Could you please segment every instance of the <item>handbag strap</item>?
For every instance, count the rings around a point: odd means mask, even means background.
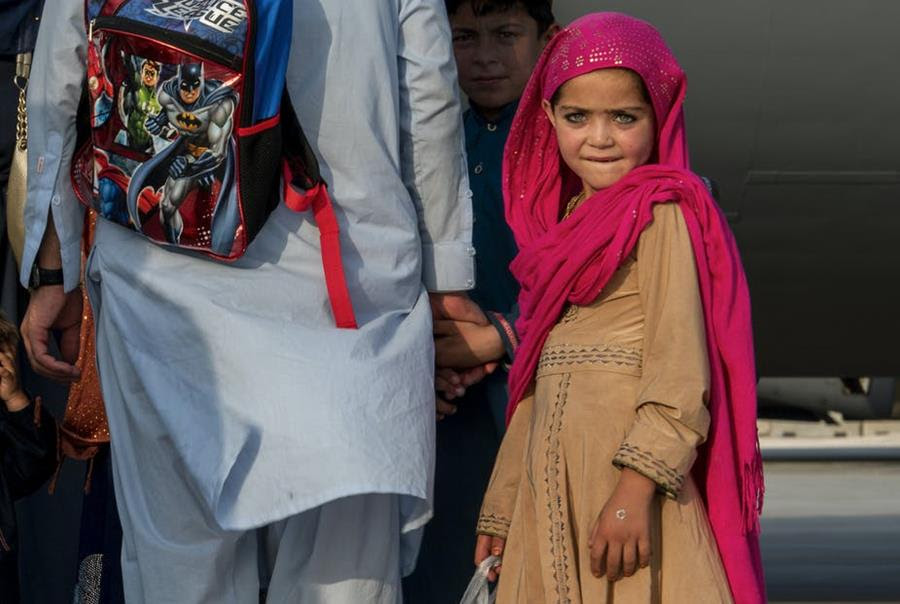
[[[19,95],[17,111],[16,138],[16,146],[21,151],[27,150],[27,125],[26,94],[32,59],[32,52],[18,54],[16,58],[16,73],[14,79],[14,83],[19,91]]]

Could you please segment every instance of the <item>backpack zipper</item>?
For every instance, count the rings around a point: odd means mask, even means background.
[[[127,34],[142,38],[194,56],[198,58],[212,61],[240,74],[242,70],[242,59],[238,56],[228,52],[213,44],[200,40],[193,36],[179,32],[121,17],[97,17],[90,21],[88,29],[88,39],[92,42],[95,31],[101,30]]]

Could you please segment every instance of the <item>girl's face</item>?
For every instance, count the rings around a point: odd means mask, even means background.
[[[545,99],[543,107],[555,130],[561,155],[565,162],[581,180],[588,196],[615,183],[631,170],[646,163],[654,150],[656,133],[653,109],[644,96],[641,80],[637,74],[627,69],[611,68],[586,73],[567,81],[558,91],[555,106]]]

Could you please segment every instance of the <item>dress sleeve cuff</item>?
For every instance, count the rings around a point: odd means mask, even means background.
[[[519,338],[514,326],[513,322],[501,313],[492,311],[486,313],[488,319],[498,332],[503,343],[507,357],[510,363],[514,360],[516,351],[519,345]]]
[[[620,469],[627,467],[641,474],[656,483],[658,489],[668,497],[673,499],[677,498],[683,486],[684,475],[650,453],[632,444],[625,442],[619,448],[613,459],[613,464]]]
[[[468,242],[455,241],[431,244],[423,244],[423,281],[428,291],[432,293],[463,291],[472,289],[475,285],[474,247]]]
[[[482,510],[477,523],[476,530],[477,534],[482,534],[505,539],[508,536],[511,520],[505,516],[489,512]]]

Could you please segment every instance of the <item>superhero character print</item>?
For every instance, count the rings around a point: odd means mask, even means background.
[[[119,88],[117,108],[120,119],[124,127],[116,135],[116,143],[144,153],[151,153],[153,149],[152,137],[145,124],[147,118],[157,114],[161,109],[158,99],[158,85],[160,80],[162,65],[156,61],[132,55],[127,55],[122,52],[122,63],[127,67],[127,75]]]
[[[228,258],[242,242],[242,216],[236,181],[236,129],[244,80],[234,66],[198,56],[195,52],[221,56],[201,45],[192,47],[190,52],[125,30],[138,25],[117,15],[97,22],[90,32],[88,85],[92,128],[91,139],[73,163],[73,182],[80,198],[106,218],[138,231],[157,242]]]
[[[160,86],[157,99],[161,110],[145,119],[144,128],[159,142],[154,155],[135,170],[128,189],[127,206],[132,223],[142,231],[146,216],[139,204],[143,191],[148,187],[159,196],[158,217],[164,240],[172,244],[181,244],[185,225],[182,210],[188,200],[193,198],[192,217],[209,223],[207,236],[200,244],[225,255],[230,251],[239,219],[236,197],[233,191],[234,151],[231,137],[239,95],[235,90],[220,80],[205,78],[203,62],[184,62],[177,67],[177,73]],[[198,207],[205,200],[206,208]]]

